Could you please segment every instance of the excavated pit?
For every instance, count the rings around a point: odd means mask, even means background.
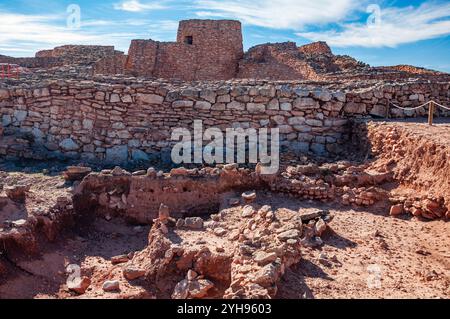
[[[94,173],[82,172],[75,177],[81,181],[67,182],[58,174],[2,173],[3,192],[0,197],[0,298],[320,298],[449,297],[449,262],[448,223],[450,204],[450,138],[447,124],[432,127],[411,123],[360,122],[355,124],[353,160],[320,161],[306,157],[284,154],[280,173],[273,176],[259,175],[259,169],[238,168],[234,165],[188,169],[178,168],[164,174],[153,169],[131,173],[119,168]],[[75,276],[79,266],[81,276]]]

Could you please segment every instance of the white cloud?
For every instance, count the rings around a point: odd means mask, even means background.
[[[202,17],[224,17],[238,19],[247,24],[277,29],[299,29],[307,25],[333,23],[341,21],[348,16],[355,10],[361,7],[363,1],[346,0],[260,0],[194,0],[194,6],[197,10],[196,15]]]
[[[119,10],[131,12],[138,12],[152,10],[159,10],[164,9],[167,7],[161,3],[163,1],[155,2],[147,2],[143,3],[138,0],[125,0],[120,3],[114,4],[114,9]]]
[[[15,55],[21,55],[26,53],[27,56],[32,56],[34,52],[44,49],[66,44],[84,44],[115,45],[121,50],[127,50],[131,39],[141,36],[133,32],[111,32],[109,27],[106,31],[97,28],[117,23],[113,21],[87,21],[83,23],[81,29],[77,30],[71,30],[66,27],[66,23],[65,16],[43,15],[29,15],[4,12],[0,11],[0,35],[0,55],[3,52]]]
[[[410,43],[445,36],[450,34],[450,3],[434,3],[425,3],[418,7],[390,8],[382,9],[381,14],[381,22],[378,26],[369,27],[364,23],[353,23],[341,25],[341,31],[329,30],[321,32],[302,32],[296,34],[300,36],[315,41],[327,41],[331,46],[342,47],[356,46],[369,47],[395,47],[401,44]]]

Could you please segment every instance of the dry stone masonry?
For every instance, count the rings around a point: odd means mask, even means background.
[[[204,128],[217,127],[223,130],[227,128],[280,128],[281,145],[298,152],[312,152],[318,155],[338,154],[345,149],[341,146],[350,139],[349,120],[368,116],[385,117],[389,99],[406,107],[417,105],[432,99],[448,104],[449,84],[421,84],[389,85],[358,91],[335,90],[288,83],[237,81],[225,83],[204,83],[199,86],[178,86],[158,81],[133,81],[127,83],[60,80],[51,82],[44,86],[30,87],[11,87],[0,90],[1,120],[2,132],[0,151],[3,156],[40,159],[51,158],[68,158],[89,161],[104,161],[116,164],[132,161],[146,161],[167,157],[175,142],[171,141],[172,129],[180,127],[192,129],[194,120],[203,120]],[[427,112],[423,108],[411,113],[392,108],[391,116],[416,116]]]

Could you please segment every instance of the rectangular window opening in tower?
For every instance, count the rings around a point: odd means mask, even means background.
[[[185,44],[192,45],[193,45],[193,36],[186,36],[185,39]]]

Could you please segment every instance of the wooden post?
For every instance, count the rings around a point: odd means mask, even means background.
[[[387,99],[386,112],[386,118],[389,119],[390,117],[390,101],[391,100]]]
[[[431,127],[433,124],[434,108],[434,103],[435,102],[431,101],[429,103],[429,112],[428,123]]]

